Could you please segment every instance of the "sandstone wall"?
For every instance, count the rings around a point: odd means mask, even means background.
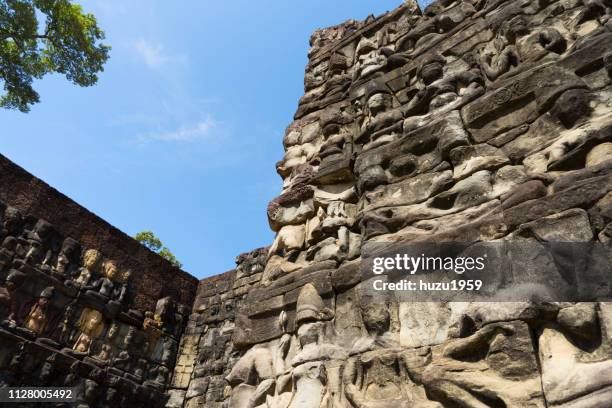
[[[587,303],[409,303],[390,296],[374,302],[363,297],[360,267],[365,248],[373,243],[506,241],[608,243],[612,234],[612,26],[610,2],[589,0],[440,0],[422,11],[410,0],[390,13],[317,31],[311,39],[304,94],[284,137],[285,155],[275,166],[283,181],[281,194],[267,206],[269,225],[278,234],[260,263],[261,254],[240,257],[237,270],[201,283],[179,360],[186,364],[176,368],[169,406],[253,407],[608,407],[612,398],[612,309],[606,298]],[[257,266],[252,274],[241,265],[246,261]]]
[[[275,166],[282,179],[282,191],[266,208],[270,226],[277,234],[271,246],[238,256],[235,270],[198,282],[0,155],[0,303],[0,385],[61,385],[77,387],[81,406],[104,407],[120,406],[317,408],[324,407],[609,407],[612,400],[612,302],[593,293],[590,303],[408,302],[391,294],[369,299],[362,269],[367,252],[377,244],[433,242],[526,242],[535,245],[557,242],[610,244],[612,231],[612,10],[608,0],[440,0],[422,11],[411,0],[381,17],[348,22],[313,33],[305,75],[305,93],[284,136],[285,156]],[[609,293],[611,283],[604,282],[600,293]]]
[[[181,334],[188,318],[198,283],[196,279],[182,271],[0,155],[0,304],[0,385],[5,386],[62,386],[77,387],[80,406],[164,406],[166,400],[165,391],[172,377]]]

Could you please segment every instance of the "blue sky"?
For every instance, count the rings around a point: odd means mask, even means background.
[[[230,270],[237,254],[272,243],[273,235],[267,224],[265,205],[278,194],[281,184],[274,165],[283,155],[282,136],[293,115],[303,91],[303,77],[310,34],[317,28],[333,25],[350,18],[360,19],[394,9],[402,2],[398,0],[221,1],[95,0],[80,2],[87,11],[95,14],[112,48],[111,57],[96,87],[82,88],[71,85],[61,76],[48,76],[36,84],[42,100],[27,114],[2,109],[0,119],[4,129],[0,142],[1,153],[128,234],[152,229],[183,263],[185,270],[200,278]]]

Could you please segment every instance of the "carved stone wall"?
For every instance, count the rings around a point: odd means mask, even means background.
[[[130,239],[0,156],[0,199],[2,203],[1,296],[5,312],[0,333],[0,380],[5,384],[77,384],[83,405],[248,408],[518,407],[607,408],[612,400],[612,299],[599,298],[589,303],[545,303],[407,302],[392,295],[374,301],[364,296],[361,267],[366,247],[379,242],[611,242],[612,227],[612,4],[607,0],[440,0],[421,11],[414,0],[408,0],[395,10],[376,18],[348,22],[313,33],[305,77],[305,93],[284,136],[285,155],[275,166],[283,181],[281,193],[268,204],[267,217],[276,236],[272,245],[238,256],[235,270],[198,282],[141,248]]]
[[[267,207],[269,223],[277,236],[263,257],[260,252],[240,257],[235,271],[201,282],[190,325],[195,337],[184,344],[187,368],[176,367],[172,406],[307,408],[339,407],[609,407],[612,400],[612,304],[608,298],[589,303],[408,303],[393,296],[374,302],[363,297],[360,267],[365,246],[378,242],[458,242],[531,240],[535,242],[610,242],[612,232],[612,4],[605,0],[441,0],[422,10],[411,0],[390,13],[317,31],[311,39],[304,94],[284,138],[285,156],[275,166],[283,180],[282,191]],[[259,258],[254,274],[242,265],[254,263]]]
[[[164,406],[167,398],[165,392],[171,380],[183,328],[187,322],[197,286],[197,280],[169,263],[22,169],[0,156],[0,337],[0,386],[63,386],[76,387],[80,406],[105,407]]]

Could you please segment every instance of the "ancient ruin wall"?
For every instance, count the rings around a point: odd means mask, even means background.
[[[0,313],[0,385],[5,386],[37,386],[76,387],[80,406],[116,407],[121,406],[164,406],[167,398],[165,392],[173,374],[180,338],[189,316],[198,283],[195,278],[175,267],[134,240],[0,155]]]
[[[283,181],[281,193],[266,208],[270,225],[277,234],[271,246],[238,256],[236,269],[199,283],[9,161],[0,156],[1,247],[0,252],[0,382],[4,385],[77,386],[80,406],[259,407],[607,407],[612,399],[612,309],[608,298],[586,303],[410,303],[390,295],[374,302],[364,297],[361,267],[367,248],[376,243],[498,241],[609,243],[612,236],[612,25],[608,0],[440,0],[422,11],[410,0],[390,13],[317,31],[312,37],[303,96],[284,137],[285,157],[275,166]]]
[[[469,242],[480,241],[577,242],[608,243],[612,234],[612,26],[610,2],[594,0],[441,0],[422,10],[411,0],[390,13],[317,31],[312,37],[305,77],[305,93],[284,138],[285,156],[275,166],[283,180],[282,191],[266,208],[271,228],[278,234],[269,248],[239,257],[236,270],[201,282],[175,372],[169,407],[247,407],[607,407],[612,399],[612,306],[603,299],[589,303],[555,303],[544,307],[522,303],[409,303],[390,296],[383,301],[369,302],[363,296],[360,267],[365,248],[377,242]]]
[[[28,215],[48,221],[58,233],[66,237],[70,237],[79,242],[82,248],[95,248],[120,264],[121,269],[130,269],[137,272],[131,278],[131,303],[141,311],[153,310],[158,299],[168,296],[172,297],[181,304],[191,307],[197,285],[197,279],[158,256],[124,233],[4,157],[0,156],[0,201],[20,211],[24,216]]]

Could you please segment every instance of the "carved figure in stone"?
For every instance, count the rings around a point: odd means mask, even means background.
[[[80,287],[84,287],[88,285],[90,281],[93,274],[96,273],[100,265],[102,258],[102,254],[98,251],[94,249],[89,249],[84,252],[83,257],[83,265],[78,271],[78,275],[74,281],[75,284]]]
[[[111,346],[107,344],[103,344],[99,353],[95,356],[94,357],[95,359],[100,361],[105,364],[110,362],[111,357],[112,347]]]
[[[429,394],[435,396],[436,400],[461,406],[486,407],[499,406],[544,408],[545,404],[542,394],[539,373],[531,342],[531,338],[526,324],[522,323],[493,323],[485,326],[469,337],[457,339],[443,346],[442,357],[431,362],[422,372],[421,379]]]
[[[446,60],[439,54],[433,53],[428,57],[424,57],[425,61],[420,74],[424,83],[431,82],[426,89],[426,99],[430,98],[428,110],[430,114],[443,114],[459,108],[484,93],[484,82],[480,71],[474,60],[465,61],[466,65],[464,69],[457,72],[449,72],[438,78],[438,70],[441,69],[443,73],[445,69],[438,66],[446,64]],[[404,131],[417,127],[421,124],[417,121],[415,126],[415,119],[409,118],[404,123]],[[409,116],[406,110],[404,112],[405,116]]]
[[[328,61],[324,61],[319,63],[307,71],[304,80],[304,86],[306,93],[322,85],[325,81],[327,76],[326,75],[328,68]]]
[[[351,350],[352,357],[348,361],[344,369],[343,378],[345,396],[350,405],[357,408],[411,407],[416,406],[426,408],[442,408],[439,403],[430,401],[426,398],[424,389],[415,383],[401,350],[397,348],[399,343],[398,333],[394,333],[391,323],[390,303],[370,300],[362,303],[361,308],[362,319],[367,333],[356,341]]]
[[[267,209],[269,224],[274,231],[278,231],[285,225],[300,225],[314,214],[314,202],[312,198],[314,194],[313,186],[301,184],[296,186],[285,192],[270,202]]]
[[[152,379],[152,381],[156,383],[161,385],[165,385],[167,383],[170,372],[170,370],[166,367],[162,365],[157,365],[159,366],[154,367],[150,370],[149,371],[149,375]]]
[[[325,359],[340,358],[346,355],[347,352],[330,343],[326,343],[324,336],[325,324],[320,321],[301,324],[298,328],[297,337],[300,346],[300,350],[292,360],[291,364],[295,367],[308,362],[315,361],[319,361]]]
[[[0,279],[4,278],[4,271],[8,269],[12,263],[18,246],[18,242],[16,238],[12,236],[7,236],[2,242],[0,246]]]
[[[13,207],[8,206],[4,211],[3,216],[2,223],[2,227],[1,231],[0,236],[3,240],[10,236],[16,237],[21,229],[23,222],[23,217],[20,211]]]
[[[569,306],[560,310],[557,316],[556,322],[547,322],[538,332],[539,355],[542,368],[542,383],[548,406],[559,407],[602,407],[612,401],[612,362],[609,358],[612,344],[612,336],[606,333],[607,328],[605,320],[612,318],[612,309],[609,303],[601,303],[598,311],[596,303],[583,303]]]
[[[434,52],[430,52],[420,58],[420,62],[416,74],[417,82],[415,92],[407,103],[400,108],[404,117],[408,118],[412,116],[424,115],[430,111],[430,104],[436,90],[431,84],[443,78],[444,74],[444,67],[446,63],[446,59],[438,53]]]
[[[428,400],[423,387],[415,383],[400,349],[380,349],[375,351],[369,351],[350,359],[344,371],[344,383],[346,398],[352,408],[408,408],[412,407],[433,408],[443,408],[440,403]]]
[[[612,2],[609,0],[581,0],[584,7],[581,11],[576,17],[576,26],[590,20],[599,20],[603,25],[610,20],[610,16],[612,16]]]
[[[21,308],[23,304],[17,292],[20,286],[22,285],[26,275],[18,270],[13,269],[9,273],[5,281],[6,292],[5,296],[8,297],[7,302],[10,306],[9,312],[7,317],[7,321],[11,326],[18,325],[22,322],[18,321],[21,317]]]
[[[562,34],[555,28],[549,27],[537,28],[530,34],[524,37],[517,39],[517,50],[520,57],[523,62],[532,62],[539,61],[548,56],[557,56],[566,51],[567,45],[566,41]]]
[[[55,265],[52,271],[55,273],[65,277],[72,275],[72,267],[75,263],[75,258],[77,258],[80,250],[80,246],[78,242],[71,238],[67,238],[63,241],[62,246]]]
[[[394,56],[400,61],[405,61],[411,57],[420,50],[425,49],[434,44],[441,38],[460,24],[476,11],[471,2],[465,1],[459,2],[447,0],[432,2],[424,11],[424,18],[398,42],[398,50],[405,51]]]
[[[8,387],[17,385],[16,382],[17,379],[22,367],[25,355],[26,345],[24,342],[20,342],[15,345],[15,349],[11,356],[7,366],[5,370],[0,371],[0,387]]]
[[[229,408],[261,407],[287,408],[319,408],[323,406],[331,406],[331,396],[326,387],[327,381],[325,362],[332,360],[343,360],[347,357],[347,352],[325,340],[325,322],[333,317],[333,312],[324,306],[323,301],[312,284],[308,284],[303,287],[298,296],[296,315],[297,332],[294,338],[287,333],[271,346],[258,345],[250,349],[234,366],[227,380],[232,387]],[[288,351],[295,348],[292,359]],[[339,378],[335,383],[340,384]]]
[[[123,343],[123,349],[116,357],[112,359],[112,365],[124,371],[128,372],[132,369],[133,352],[133,348],[135,343],[136,329],[132,326],[130,326],[124,338]]]
[[[117,288],[115,280],[119,279],[119,271],[116,263],[112,260],[108,260],[103,263],[103,271],[104,275],[94,282],[92,286],[86,288],[97,291],[95,292],[89,291],[87,292],[95,295],[105,301],[117,299],[119,295],[119,288]]]
[[[113,322],[110,327],[107,334],[106,341],[106,342],[110,344],[114,344],[116,339],[119,334],[120,328],[119,324]]]
[[[347,135],[342,133],[334,133],[336,132],[326,135],[328,136],[324,143],[323,143],[319,152],[319,156],[322,160],[330,156],[335,155],[342,154],[344,150],[344,147],[347,142]]]
[[[363,323],[366,330],[367,334],[357,340],[351,349],[351,354],[356,354],[373,350],[380,348],[385,348],[396,347],[399,342],[398,334],[391,331],[391,319],[390,308],[393,306],[388,302],[381,302],[370,300],[365,302],[361,306],[361,314]]]
[[[32,231],[27,232],[25,238],[28,245],[28,249],[25,256],[25,262],[35,265],[41,265],[47,269],[49,268],[49,263],[53,252],[47,247],[47,242],[52,232],[53,226],[45,220],[39,219],[36,223]]]
[[[328,78],[324,85],[324,93],[322,97],[326,98],[335,96],[345,92],[350,85],[352,80],[352,75],[348,72],[349,64],[348,58],[340,52],[336,52],[329,58]]]
[[[45,360],[40,369],[38,377],[38,383],[43,386],[49,384],[51,379],[54,372],[54,367],[56,358],[56,354],[54,353]]]
[[[81,332],[74,345],[73,350],[79,353],[89,353],[90,348],[93,340],[100,336],[100,335],[104,329],[104,323],[103,316],[99,311],[91,309],[85,309],[82,313],[78,325],[79,330]]]
[[[356,142],[364,144],[364,149],[371,148],[393,141],[401,133],[402,121],[403,117],[401,111],[397,109],[393,109],[393,96],[384,83],[374,80],[367,84],[366,104],[365,111],[366,116],[361,126],[361,133],[356,137]]]
[[[275,357],[271,350],[263,346],[255,346],[246,353],[233,367],[226,379],[232,388],[231,396],[229,400],[229,408],[251,408],[258,407],[265,403],[266,396],[275,385],[277,372],[275,371],[274,362]]]
[[[267,344],[260,344],[250,349],[233,367],[226,379],[231,389],[229,393],[229,408],[244,408],[263,407],[286,408],[291,395],[291,375],[285,368],[288,355],[293,339],[288,333],[284,333],[281,339]],[[283,329],[287,326],[283,320],[287,316],[283,311],[279,317],[279,324]]]
[[[105,402],[107,406],[112,407],[119,406],[118,402],[120,395],[117,389],[112,387],[108,387],[104,396],[104,402]]]
[[[136,363],[136,365],[134,369],[134,375],[141,381],[142,381],[143,377],[148,371],[148,362],[147,360],[143,358],[139,358]]]
[[[345,226],[352,226],[354,222],[354,205],[348,204],[343,201],[331,201],[327,208],[327,215],[320,227],[324,234],[329,231],[335,231],[337,228]]]
[[[502,23],[496,38],[481,49],[478,56],[481,68],[485,74],[492,82],[512,69],[517,67],[521,62],[520,57],[516,48],[516,42],[517,38],[527,35],[529,32],[523,18]]]
[[[320,206],[318,216],[308,221],[307,226],[307,237],[308,249],[306,253],[306,259],[320,261],[331,259],[339,260],[355,258],[358,254],[361,242],[360,236],[350,231],[355,223],[356,206],[342,201],[331,201],[325,211]]]
[[[366,37],[362,37],[359,42],[356,48],[355,54],[354,75],[353,73],[354,79],[359,79],[364,78],[382,69],[387,64],[387,58],[381,51],[379,45],[380,43],[378,38],[374,40]]]
[[[178,346],[176,341],[169,337],[163,337],[162,342],[162,351],[160,359],[161,363],[165,365],[169,366],[173,364],[176,357],[177,351]]]
[[[352,181],[354,177],[350,167],[353,150],[351,130],[352,132],[353,112],[349,109],[335,108],[321,115],[320,120],[324,141],[320,148],[318,155],[320,162],[316,175],[313,180],[317,184],[322,185],[333,184]]]
[[[49,318],[48,314],[49,310],[49,303],[54,293],[54,287],[46,287],[41,293],[37,301],[32,307],[24,323],[25,328],[39,335],[41,335],[46,330]]]
[[[325,307],[322,299],[313,284],[306,284],[299,293],[296,308],[297,339],[299,344],[299,350],[291,361],[293,385],[293,394],[288,408],[317,408],[331,404],[331,393],[327,387],[328,383],[325,362],[332,360],[344,360],[347,356],[346,351],[338,346],[327,342],[325,338],[325,321],[333,318],[333,312]],[[332,394],[339,395],[338,389]],[[331,381],[338,385],[341,381]]]
[[[236,262],[237,279],[245,277],[254,275],[254,274],[263,272],[264,269],[268,251],[268,248],[263,247],[255,250],[251,252],[241,254],[237,257]]]
[[[312,218],[307,221],[305,227],[305,241],[307,246],[313,245],[319,241],[323,238],[321,234],[322,233],[321,228],[322,223],[325,219],[326,215],[326,211],[323,206],[319,206],[316,215]]]
[[[120,283],[120,287],[115,289],[115,296],[116,302],[122,305],[125,303],[127,294],[128,294],[129,282],[132,272],[129,268],[121,275]]]
[[[90,379],[86,379],[85,384],[83,396],[84,401],[91,405],[92,404],[96,401],[98,394],[99,388],[99,384],[95,381]]]
[[[290,146],[286,151],[283,160],[277,163],[277,171],[281,177],[285,178],[290,175],[299,166],[309,163],[315,158],[317,153],[319,150],[319,144],[313,141],[303,143]]]
[[[566,49],[566,40],[557,29],[547,27],[530,29],[524,16],[517,16],[507,21],[503,22],[495,39],[480,50],[479,57],[480,66],[487,77],[492,81],[516,68],[522,63],[534,62],[552,54],[562,54]]]
[[[175,303],[171,297],[166,297],[157,301],[156,307],[155,309],[154,320],[157,324],[159,328],[163,328],[167,332],[171,333],[174,331],[175,317],[175,313],[176,307]]]
[[[19,254],[21,247],[18,242],[16,237],[18,236],[22,227],[23,221],[21,213],[15,208],[8,206],[1,212],[0,235],[0,240],[2,244],[0,248],[0,278],[4,277],[4,271],[9,268],[14,257],[17,255],[23,256],[23,253]]]

